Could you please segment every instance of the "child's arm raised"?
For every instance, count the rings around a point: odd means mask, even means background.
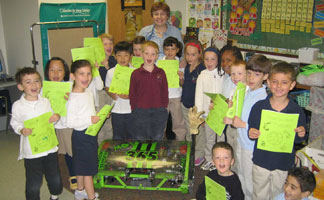
[[[247,125],[246,122],[242,121],[238,116],[234,116],[232,125],[237,128],[246,128]]]

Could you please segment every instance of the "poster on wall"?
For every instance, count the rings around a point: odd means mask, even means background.
[[[229,27],[231,34],[245,36],[249,37],[250,35],[254,33],[256,27],[257,21],[257,1],[253,0],[231,0],[231,8],[228,21],[229,21],[230,26]]]
[[[126,28],[125,36],[125,40],[129,42],[133,41],[133,40],[142,28],[142,9],[138,8],[134,8],[136,9],[126,9],[124,10],[125,24],[125,30]]]
[[[218,29],[220,28],[221,12],[221,0],[188,0],[189,2],[189,14],[188,21],[189,27],[194,27],[207,29],[212,30]]]
[[[171,11],[170,14],[169,23],[174,26],[178,28],[180,31],[182,28],[182,13],[179,11]]]

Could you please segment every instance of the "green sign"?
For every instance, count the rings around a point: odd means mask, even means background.
[[[84,47],[92,47],[94,48],[95,60],[98,64],[100,66],[102,62],[103,60],[104,62],[105,56],[104,47],[101,38],[97,37],[93,37],[91,38],[84,38]]]
[[[81,48],[77,48],[71,49],[72,59],[73,61],[80,60],[88,60],[90,63],[92,67],[92,76],[95,77],[99,76],[99,72],[95,65],[95,48],[93,47],[85,47]]]
[[[179,69],[179,61],[177,60],[159,60],[157,63],[157,65],[158,67],[163,69],[166,75],[168,83],[168,87],[171,88],[178,88],[180,87],[179,82],[180,82],[178,73]]]
[[[225,187],[219,184],[207,176],[205,176],[206,195],[206,200],[226,200],[226,191]]]
[[[224,117],[225,117],[228,110],[228,105],[225,101],[225,97],[223,95],[219,94],[218,93],[214,100],[214,107],[208,114],[207,119],[206,117],[206,122],[213,131],[220,136],[221,136],[225,127],[225,125],[223,122]]]
[[[113,107],[114,106],[108,105],[104,105],[102,109],[98,112],[97,116],[101,117],[100,118],[100,119],[97,123],[93,124],[87,128],[86,133],[87,135],[96,136],[98,133],[103,124],[106,119],[108,115],[111,111]]]
[[[241,115],[243,107],[244,99],[245,97],[246,85],[240,82],[238,82],[232,101],[233,101],[233,103],[232,107],[228,109],[227,116],[228,118],[232,118],[235,116],[241,117]]]
[[[133,67],[136,68],[136,69],[141,67],[141,66],[144,62],[143,58],[141,57],[134,56],[133,55],[132,60],[131,62]]]
[[[118,64],[117,64],[115,68],[115,69],[111,83],[109,87],[109,92],[119,94],[124,94],[128,95],[129,94],[130,82],[131,75],[134,70],[135,69],[130,68],[127,66],[122,66]]]

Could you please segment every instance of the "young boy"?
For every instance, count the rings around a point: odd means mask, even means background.
[[[234,152],[232,147],[228,143],[224,142],[219,142],[213,145],[212,152],[212,159],[215,166],[216,166],[216,170],[211,171],[206,175],[219,184],[225,187],[226,191],[226,200],[244,200],[244,194],[242,190],[240,181],[238,177],[235,172],[231,171],[231,167],[234,163]],[[206,199],[206,191],[205,180],[203,183],[199,185],[196,195],[197,200],[201,200]]]
[[[248,125],[249,123],[249,138],[256,141],[254,145],[253,158],[253,167],[252,171],[253,181],[253,199],[272,199],[280,193],[286,177],[287,177],[287,171],[294,165],[295,153],[294,147],[290,153],[275,152],[257,149],[258,139],[261,133],[259,130],[260,128],[261,114],[262,110],[268,110],[282,113],[299,114],[297,129],[296,127],[293,131],[297,133],[294,143],[301,143],[304,139],[305,134],[306,118],[302,108],[290,98],[288,96],[289,91],[293,89],[296,83],[296,73],[293,66],[285,62],[279,62],[271,68],[267,82],[272,94],[268,95],[266,99],[258,102],[253,106],[249,116]]]
[[[237,161],[236,165],[236,169],[241,182],[243,190],[247,200],[251,200],[253,192],[252,181],[252,157],[254,142],[248,138],[248,130],[249,126],[248,119],[251,109],[254,104],[260,100],[265,99],[267,95],[265,87],[262,83],[267,79],[271,66],[271,61],[264,56],[259,54],[251,57],[246,66],[247,76],[247,85],[249,88],[246,93],[243,106],[241,117],[235,116],[232,121],[232,125],[237,128],[237,134],[238,132],[237,141],[235,144],[235,152]]]
[[[134,128],[132,132],[134,137],[131,139],[144,140],[162,140],[164,133],[164,131],[168,116],[167,108],[168,104],[168,86],[166,76],[164,71],[156,66],[155,63],[159,55],[159,50],[157,44],[151,41],[146,41],[142,47],[144,63],[140,68],[135,70],[131,75],[130,90],[129,95],[132,114],[132,121],[134,124]]]
[[[42,86],[40,74],[33,68],[25,67],[17,71],[15,76],[18,88],[21,91],[25,93],[13,104],[12,113],[11,125],[16,134],[20,135],[20,151],[18,159],[24,159],[24,164],[26,172],[26,189],[25,191],[26,199],[40,199],[40,188],[42,184],[43,176],[44,174],[47,181],[47,184],[51,195],[50,200],[54,199],[58,199],[58,195],[62,193],[63,188],[57,158],[57,153],[58,147],[56,146],[49,150],[34,154],[32,152],[31,145],[28,136],[32,134],[34,130],[24,127],[24,121],[37,117],[48,112],[53,112],[48,99],[44,98],[39,94]],[[48,122],[51,123],[57,122],[60,118],[59,114],[54,114],[49,118]]]
[[[309,200],[308,196],[312,193],[316,186],[316,182],[314,174],[307,169],[302,167],[300,168],[295,167],[297,168],[291,168],[288,172],[288,176],[284,185],[284,193],[282,193],[277,196],[276,196],[274,200]]]
[[[109,92],[109,88],[115,72],[116,68],[113,68],[108,71],[106,79],[106,90],[115,103],[115,104],[111,112],[111,119],[113,131],[113,140],[121,140],[130,139],[129,136],[132,132],[131,121],[130,116],[131,118],[131,109],[130,105],[129,96],[124,94],[118,94]],[[117,62],[120,66],[133,68],[130,63],[132,56],[132,45],[125,41],[123,41],[116,44],[114,48],[114,51]]]

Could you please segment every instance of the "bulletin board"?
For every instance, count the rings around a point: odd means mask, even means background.
[[[265,0],[259,1],[255,0],[257,11],[256,27],[253,33],[247,36],[234,34],[229,31],[228,38],[238,42],[237,46],[244,49],[264,51],[286,54],[298,55],[298,48],[306,47],[319,48],[322,53],[324,50],[324,46],[322,42],[324,35],[324,2],[321,0]],[[226,25],[228,28],[231,26],[230,21],[233,4],[240,2],[242,0],[228,0],[226,8],[227,12],[227,18]]]

